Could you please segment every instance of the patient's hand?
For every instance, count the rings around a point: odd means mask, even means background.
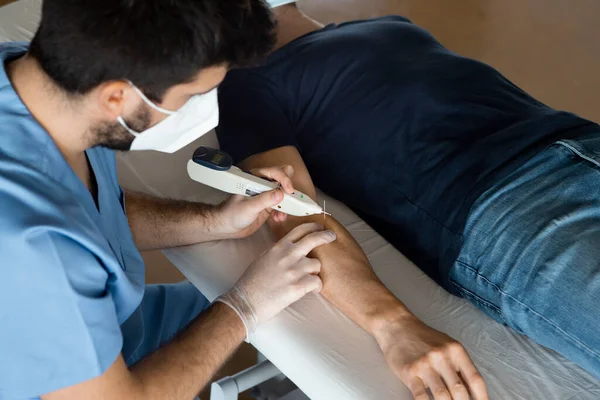
[[[436,400],[470,400],[469,393],[477,400],[488,400],[485,382],[474,365],[467,352],[460,343],[443,333],[435,330],[425,324],[412,314],[400,321],[387,325],[381,335],[377,335],[380,346],[389,365],[402,381],[412,392],[415,400],[430,400],[426,390],[428,387]]]

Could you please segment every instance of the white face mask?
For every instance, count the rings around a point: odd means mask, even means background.
[[[145,103],[157,111],[169,115],[162,121],[142,132],[137,132],[129,128],[121,116],[117,118],[118,122],[135,137],[129,150],[154,150],[167,153],[172,153],[182,148],[216,127],[219,121],[218,97],[216,88],[205,94],[192,96],[178,111],[169,111],[158,106],[151,101],[132,83],[128,82]]]

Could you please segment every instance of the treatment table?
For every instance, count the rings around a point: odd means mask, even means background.
[[[485,379],[492,399],[514,399],[531,400],[600,399],[600,382],[568,360],[493,321],[465,300],[448,294],[346,207],[320,192],[319,203],[327,199],[327,210],[351,232],[367,254],[376,273],[391,291],[425,322],[459,340],[467,349]],[[347,318],[320,295],[310,294],[259,328],[251,343],[310,398],[317,400],[348,399],[411,399],[410,393],[390,370],[373,338]],[[163,252],[203,294],[212,300],[233,285],[248,264],[273,243],[266,227],[248,239],[229,240],[168,250]],[[173,155],[145,152],[133,152],[119,156],[120,178],[124,187],[159,196],[215,203],[222,201],[227,195],[192,181],[187,175],[185,165],[198,145],[217,146],[216,136],[212,133]]]

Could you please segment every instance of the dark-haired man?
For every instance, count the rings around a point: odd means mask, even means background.
[[[250,199],[234,197],[219,207],[157,199],[120,191],[116,176],[114,150],[157,150],[173,153],[218,124],[216,89],[230,66],[243,66],[264,55],[272,47],[274,26],[267,6],[260,0],[101,0],[84,1],[48,0],[43,3],[41,24],[31,43],[0,43],[0,268],[0,399],[189,399],[195,396],[229,355],[255,327],[307,293],[321,288],[320,263],[305,256],[315,247],[333,241],[336,236],[314,223],[299,227],[252,264],[234,288],[212,305],[190,284],[144,286],[144,266],[138,249],[155,249],[246,236],[257,230],[270,215],[269,210],[284,198],[279,190]],[[293,191],[287,167],[260,169],[254,172],[278,180],[286,191]]]
[[[398,16],[322,26],[298,11],[293,4],[275,10],[279,23],[277,48],[262,66],[230,72],[218,92],[223,119],[217,130],[220,146],[246,169],[290,163],[294,168],[294,187],[314,197],[316,186],[349,206],[427,274],[452,293],[467,298],[494,319],[565,355],[595,375],[600,377],[600,313],[595,301],[600,295],[600,183],[600,126],[570,113],[553,110],[529,96],[488,65],[452,53],[421,28]],[[376,338],[390,366],[419,399],[428,399],[427,387],[437,399],[468,399],[463,380],[477,400],[485,397],[485,387],[463,348],[453,339],[424,325],[381,285],[354,239],[331,217],[325,225],[337,233],[337,242],[313,252],[322,261],[323,295]],[[290,218],[283,224],[269,224],[280,235],[311,218]]]

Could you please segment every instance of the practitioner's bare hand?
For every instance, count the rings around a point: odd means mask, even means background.
[[[294,168],[290,165],[283,165],[278,167],[258,168],[250,170],[253,175],[271,180],[279,183],[282,191],[291,195],[294,191],[292,180],[294,173]],[[286,221],[287,215],[275,210],[274,211],[270,211],[272,220],[279,222]]]
[[[476,400],[489,400],[485,382],[462,345],[447,335],[433,329],[422,322],[416,316],[411,315],[389,325],[385,327],[384,332],[377,336],[378,341],[388,363],[392,369],[413,394],[415,400],[430,400],[426,389],[430,390],[435,400],[470,400],[470,395]]]
[[[279,183],[280,188],[262,193],[254,197],[247,197],[240,195],[231,196],[227,201],[219,206],[212,219],[213,223],[209,228],[215,239],[229,239],[246,237],[257,231],[270,217],[275,221],[284,221],[287,215],[271,209],[284,200],[284,193],[293,193],[294,189],[291,181],[294,171],[290,165],[285,166],[254,169],[249,172],[255,175]]]

